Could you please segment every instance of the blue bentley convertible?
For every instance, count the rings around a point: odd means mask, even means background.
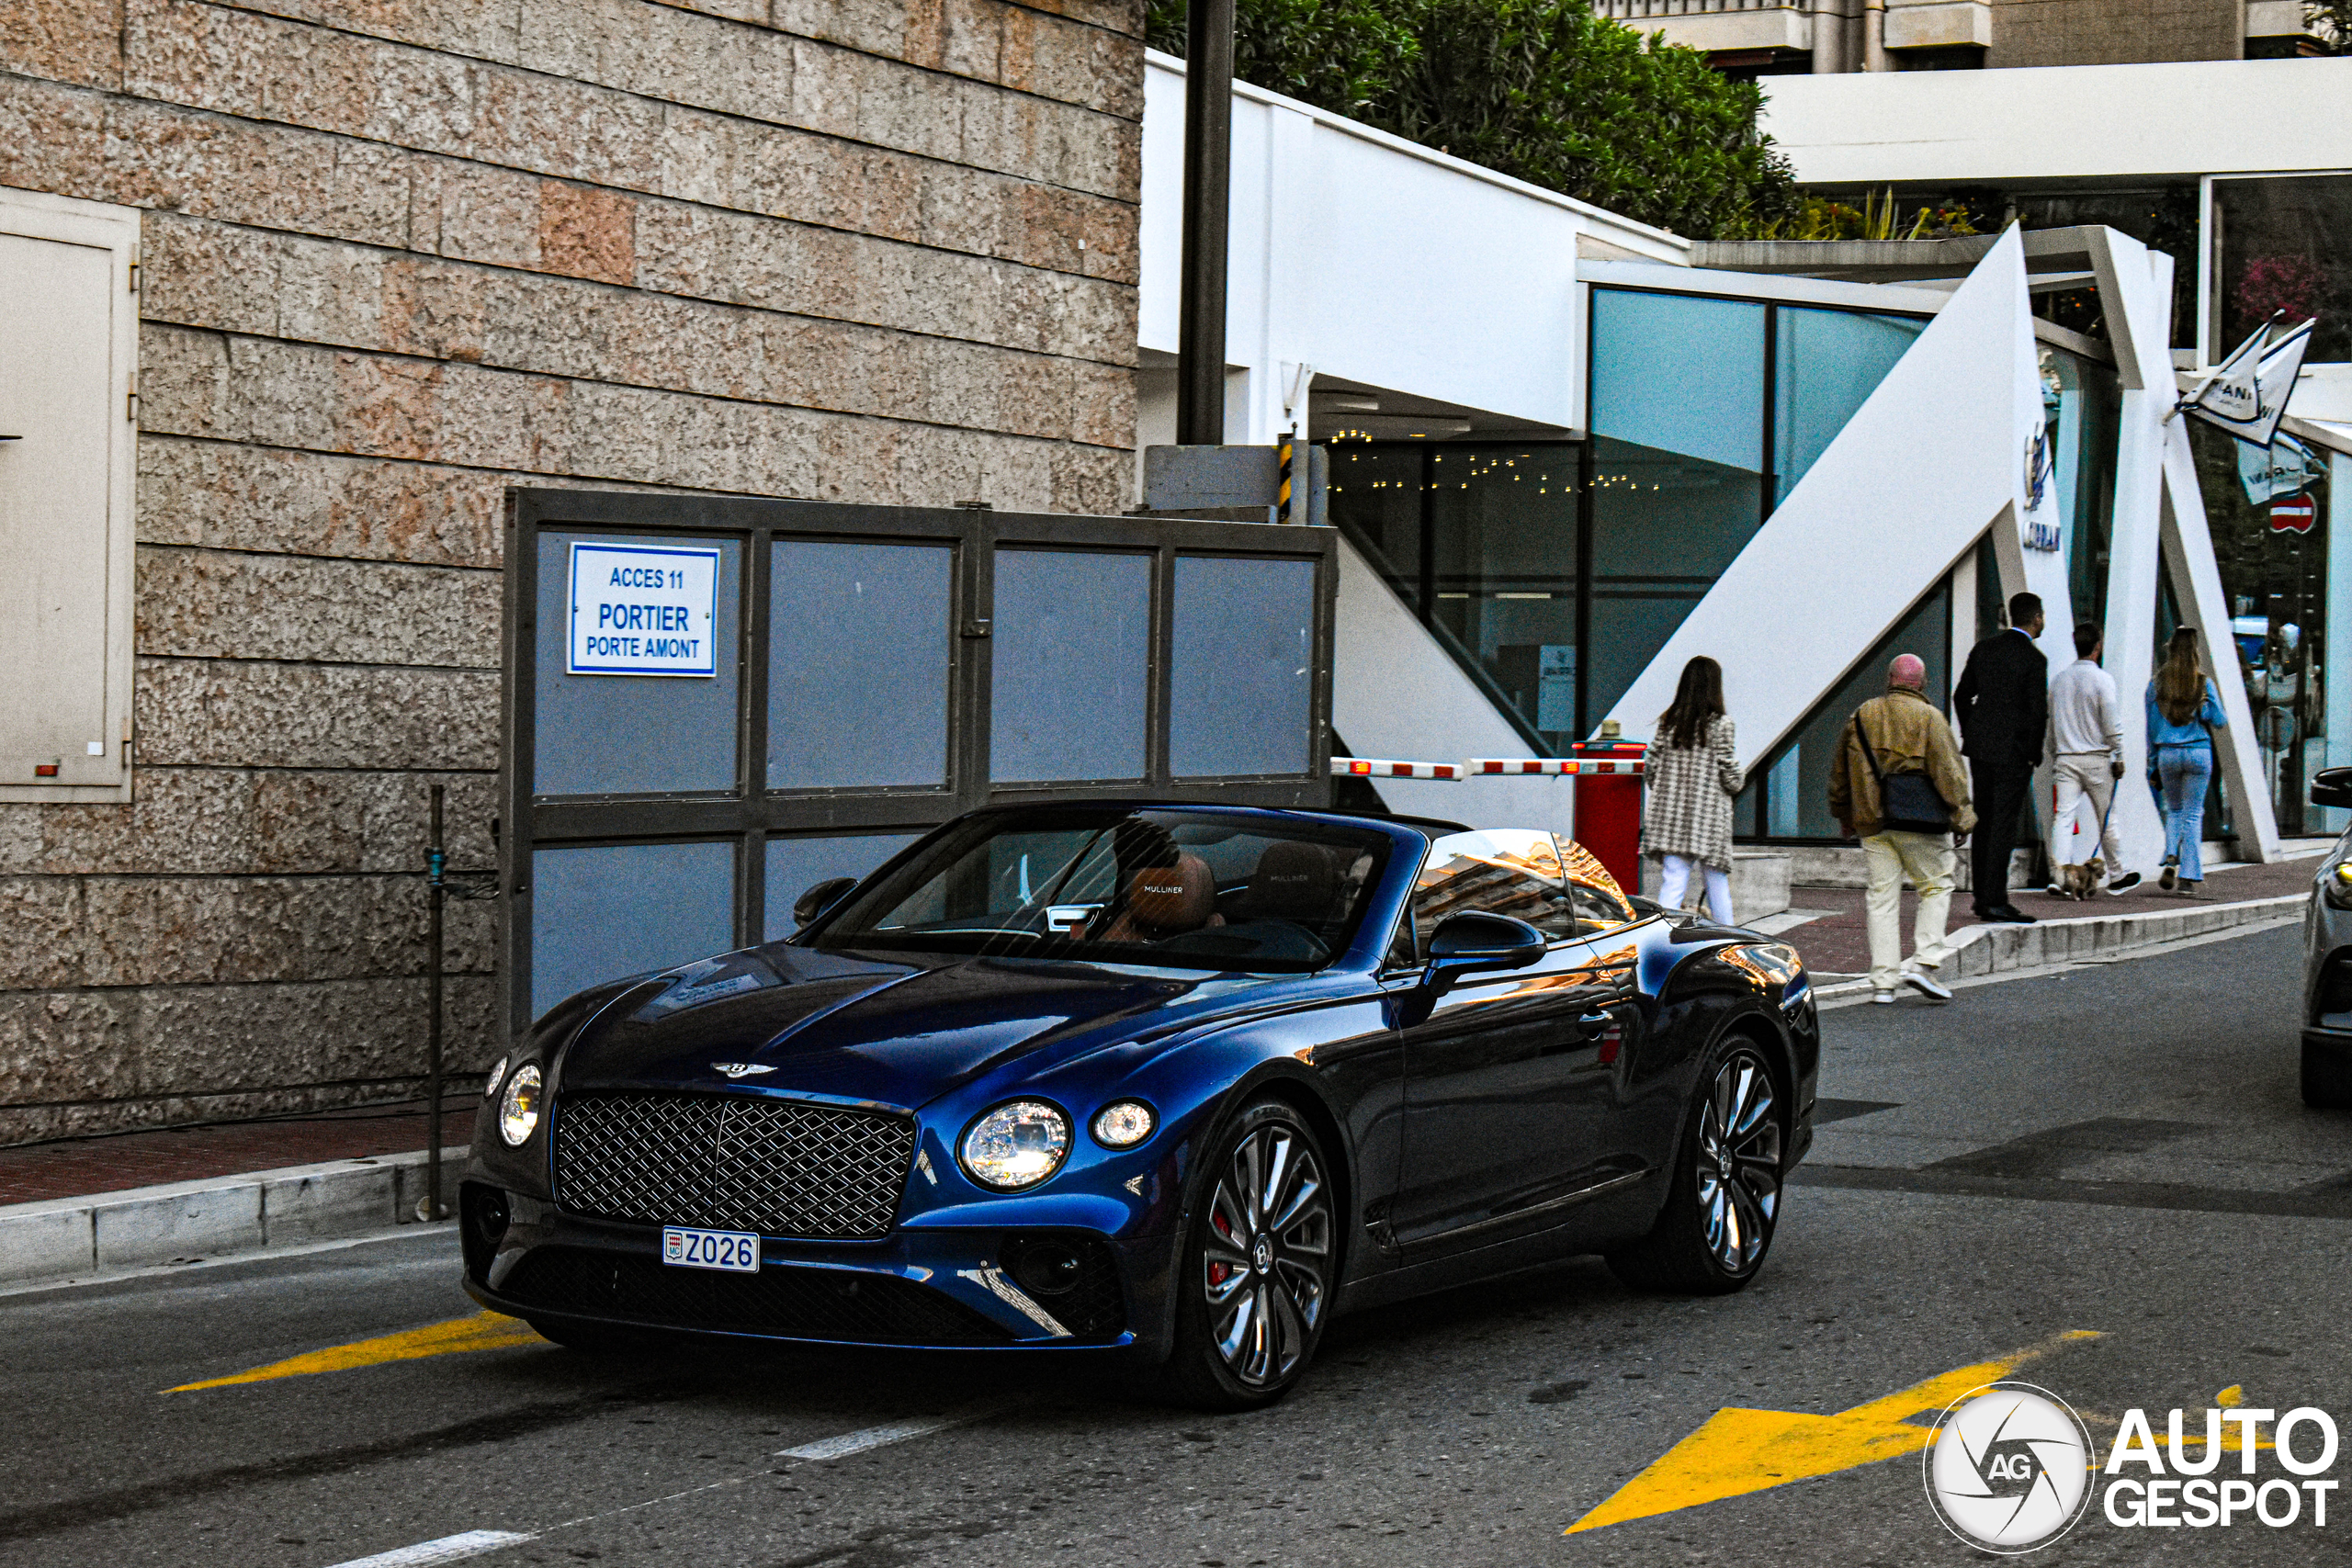
[[[1627,896],[1589,854],[1552,834],[1314,811],[1085,803],[989,808],[938,828],[865,880],[811,888],[793,938],[592,988],[551,1009],[493,1077],[459,1205],[468,1291],[561,1343],[594,1349],[668,1331],[850,1345],[1036,1350],[1125,1347],[1194,1403],[1236,1409],[1277,1398],[1303,1374],[1333,1313],[1595,1251],[1641,1288],[1703,1293],[1740,1290],[1765,1261],[1788,1173],[1808,1145],[1819,1055],[1815,1000],[1795,953],[1751,932],[1693,922]]]

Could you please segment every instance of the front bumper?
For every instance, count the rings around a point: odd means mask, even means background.
[[[548,1202],[469,1180],[459,1194],[468,1293],[487,1308],[528,1319],[809,1344],[909,1348],[1059,1349],[1164,1346],[1172,1241],[1163,1236],[1123,1240],[1090,1231],[1047,1225],[1025,1229],[899,1226],[881,1242],[841,1244],[764,1238],[759,1272],[743,1275],[678,1267],[662,1262],[660,1226],[583,1220]],[[1075,1253],[1080,1265],[1058,1289],[1025,1288],[1016,1276],[1025,1255],[1047,1246]]]

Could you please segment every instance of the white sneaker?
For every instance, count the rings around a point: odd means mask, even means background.
[[[1895,993],[1889,989],[1874,990],[1871,999],[1871,1003],[1892,1005],[1896,999]]]
[[[1899,977],[1902,983],[1928,997],[1944,1001],[1951,1000],[1953,994],[1950,988],[1915,969],[1904,969]]]

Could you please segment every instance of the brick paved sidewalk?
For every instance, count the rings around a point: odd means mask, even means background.
[[[316,1114],[94,1136],[0,1149],[0,1205],[73,1197],[288,1167],[412,1152],[427,1146],[425,1100],[417,1100]],[[444,1100],[444,1147],[468,1144],[480,1094],[466,1091]]]
[[[2162,893],[2152,879],[2120,897],[2099,894],[2087,903],[2057,898],[2039,890],[2013,889],[2012,900],[2020,910],[2044,919],[2149,913],[2294,894],[2307,890],[2320,862],[2316,855],[2267,864],[2211,869],[2200,897]],[[1860,975],[1870,967],[1861,889],[1797,886],[1790,891],[1792,909],[1827,912],[1781,933],[1781,939],[1798,949],[1809,969],[1823,975]],[[1954,894],[1949,929],[1955,931],[1974,923],[1970,894]],[[1906,888],[1903,896],[1904,949],[1908,953],[1917,897]]]

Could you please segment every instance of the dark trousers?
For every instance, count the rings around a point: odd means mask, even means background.
[[[1972,787],[1977,819],[1971,849],[1973,907],[1979,914],[2008,904],[2007,880],[2012,855],[2017,844],[2019,821],[2034,771],[2032,763],[1971,759]]]

